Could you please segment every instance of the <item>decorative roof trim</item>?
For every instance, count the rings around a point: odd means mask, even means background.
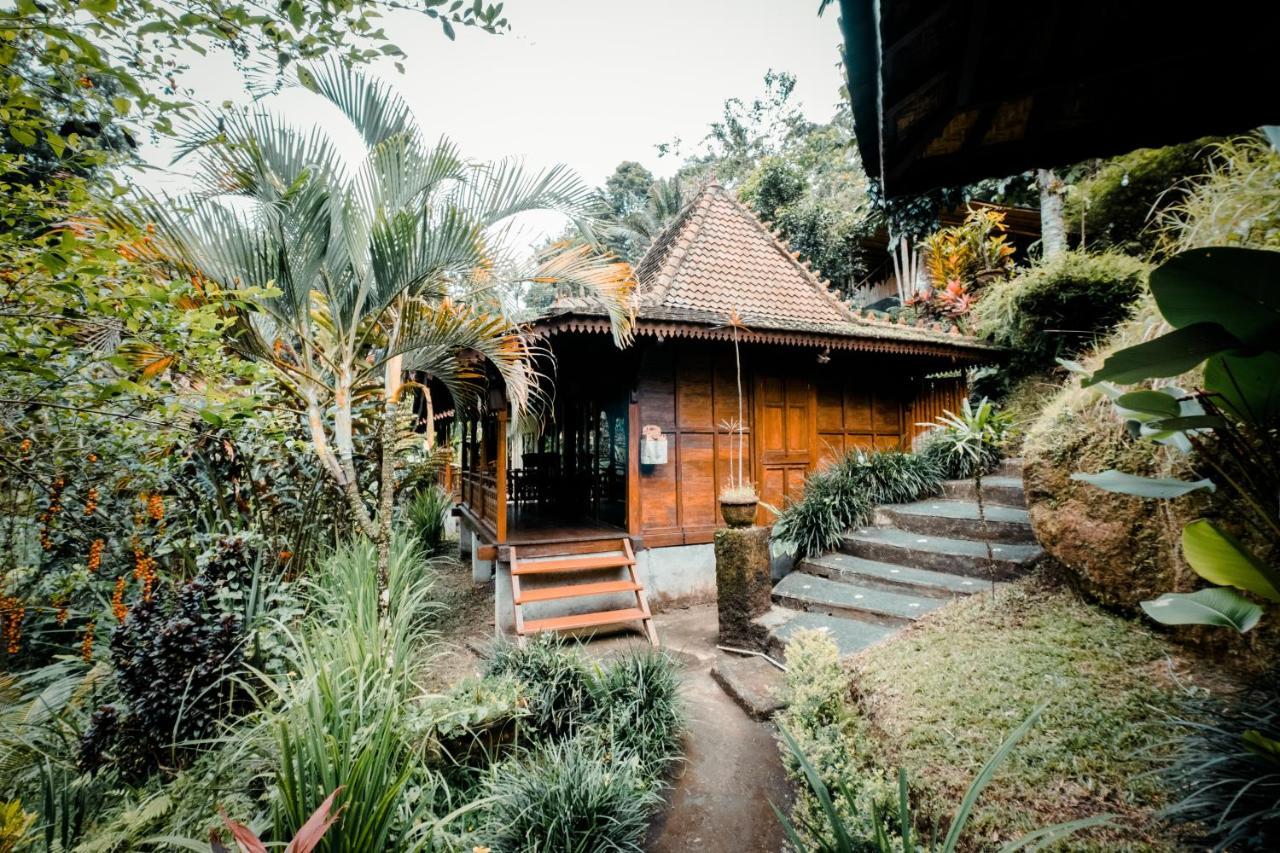
[[[967,362],[973,364],[999,361],[1000,350],[979,346],[968,347],[960,343],[910,341],[850,336],[846,334],[777,330],[739,330],[738,340],[742,343],[810,346],[841,350],[928,356]],[[732,341],[735,337],[731,328],[673,321],[655,321],[639,319],[634,327],[635,336]],[[545,337],[568,333],[591,333],[612,334],[608,319],[595,316],[561,315],[537,320],[528,330],[536,337]]]

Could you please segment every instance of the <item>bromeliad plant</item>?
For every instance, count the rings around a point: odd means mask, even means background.
[[[928,440],[927,453],[939,458],[943,468],[956,477],[972,478],[979,522],[983,535],[988,569],[994,590],[995,577],[993,548],[987,530],[986,514],[982,488],[983,475],[1001,460],[1002,450],[1012,431],[1012,414],[999,411],[990,400],[984,398],[975,406],[966,398],[958,415],[947,410],[934,424],[919,424],[934,429]]]
[[[1214,491],[1222,485],[1241,505],[1246,523],[1258,541],[1274,543],[1280,539],[1280,340],[1280,252],[1235,248],[1207,248],[1178,253],[1152,273],[1149,285],[1161,314],[1172,330],[1150,341],[1118,351],[1085,381],[1111,398],[1133,436],[1161,443],[1181,452],[1192,452],[1212,476],[1192,481],[1140,477],[1114,470],[1072,476],[1105,490],[1146,498],[1173,499],[1199,490]],[[1280,574],[1269,555],[1256,553],[1216,522],[1201,518],[1183,527],[1182,554],[1195,573],[1215,586],[1188,593],[1168,593],[1141,605],[1153,619],[1167,625],[1191,624],[1225,626],[1244,633],[1257,625],[1264,610],[1242,592],[1271,603],[1280,602]],[[1202,366],[1203,378],[1198,387],[1188,390],[1170,384],[1127,392],[1116,386],[1180,376]],[[1066,365],[1084,374],[1078,365]]]
[[[557,246],[531,264],[504,255],[504,236],[515,215],[536,209],[562,213],[588,230],[589,189],[563,166],[532,174],[513,162],[478,163],[465,159],[448,139],[429,143],[404,100],[386,85],[335,62],[298,70],[300,83],[340,110],[364,141],[363,159],[350,168],[336,139],[320,127],[299,133],[280,116],[257,112],[210,113],[195,123],[181,154],[195,159],[197,191],[188,197],[143,203],[137,216],[156,230],[147,246],[209,291],[250,289],[272,295],[239,303],[229,342],[239,353],[266,365],[303,414],[314,451],[332,480],[343,490],[355,526],[378,545],[378,573],[386,590],[394,500],[394,448],[404,375],[411,370],[442,383],[461,405],[475,399],[490,364],[517,408],[526,407],[535,391],[531,344],[500,308],[506,288],[527,281],[563,283],[593,292],[608,310],[619,342],[630,336],[631,267],[595,252],[590,246]],[[357,468],[357,435],[361,429],[378,435],[382,450],[374,478],[363,478]],[[367,479],[377,482],[376,504],[366,504]]]

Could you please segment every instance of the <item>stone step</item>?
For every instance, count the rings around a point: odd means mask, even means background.
[[[993,476],[1004,477],[1022,477],[1023,461],[1021,458],[1004,458],[992,472]]]
[[[803,560],[797,566],[797,570],[835,580],[898,590],[908,589],[917,594],[948,598],[980,591],[983,581],[971,577],[870,560],[835,552]]]
[[[993,476],[982,479],[982,491],[984,503],[1026,508],[1024,488],[1022,478],[1015,476]],[[942,497],[953,500],[974,501],[977,493],[973,480],[949,480],[942,483]]]
[[[799,611],[776,606],[755,621],[767,630],[771,648],[781,655],[792,636],[798,631],[814,629],[827,631],[832,637],[842,657],[851,655],[885,639],[897,632],[900,628],[868,621],[831,615],[823,613]]]
[[[977,502],[936,499],[879,507],[876,516],[888,525],[923,535],[1017,543],[1034,542],[1029,513],[1025,509],[1000,505],[984,505],[985,524],[979,517],[979,508]]]
[[[923,535],[893,528],[864,528],[854,529],[843,536],[841,550],[849,555],[866,559],[943,572],[948,572],[986,579],[1006,580],[1017,576],[1026,564],[1040,556],[1043,552],[1036,544],[991,543],[992,563],[989,568],[986,546],[983,542],[967,539]]]
[[[748,714],[757,720],[765,720],[786,706],[780,695],[785,683],[785,673],[762,658],[755,656],[742,657],[726,653],[718,657],[710,672],[711,676],[732,699]]]
[[[945,604],[945,599],[902,591],[894,591],[872,586],[834,580],[802,572],[792,572],[776,584],[773,591],[774,602],[793,609],[855,617],[891,626],[906,624]]]

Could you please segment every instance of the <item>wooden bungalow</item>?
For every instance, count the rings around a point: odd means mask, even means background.
[[[703,189],[662,233],[636,268],[639,284],[633,344],[617,348],[604,307],[588,299],[562,299],[529,327],[555,359],[544,392],[546,411],[535,423],[515,425],[497,393],[486,410],[464,423],[459,512],[465,547],[470,547],[480,580],[497,570],[498,628],[519,633],[648,619],[648,598],[659,605],[715,599],[712,535],[721,524],[717,495],[732,469],[740,408],[746,468],[763,501],[756,522],[768,525],[774,508],[801,494],[807,474],[854,448],[909,447],[919,430],[916,425],[958,405],[965,392],[964,369],[992,357],[991,348],[958,334],[858,316],[731,193],[714,183]],[[531,591],[533,580],[592,567],[626,573],[621,580],[572,587],[559,585],[543,596]],[[598,597],[621,593],[627,606],[603,610]]]

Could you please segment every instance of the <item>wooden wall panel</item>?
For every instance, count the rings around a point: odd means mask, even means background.
[[[958,376],[924,380],[919,390],[907,411],[907,423],[906,434],[911,437],[913,446],[918,439],[929,431],[929,427],[917,425],[922,423],[926,424],[934,422],[947,411],[958,412],[968,395],[968,389],[965,376]]]
[[[715,472],[714,435],[705,433],[693,434],[681,434],[679,463],[681,526],[686,529],[716,525],[719,520],[717,501],[718,491]]]
[[[714,428],[714,404],[712,390],[712,371],[709,359],[704,354],[691,354],[680,359],[676,371],[676,413],[677,425],[680,430],[710,431]]]

